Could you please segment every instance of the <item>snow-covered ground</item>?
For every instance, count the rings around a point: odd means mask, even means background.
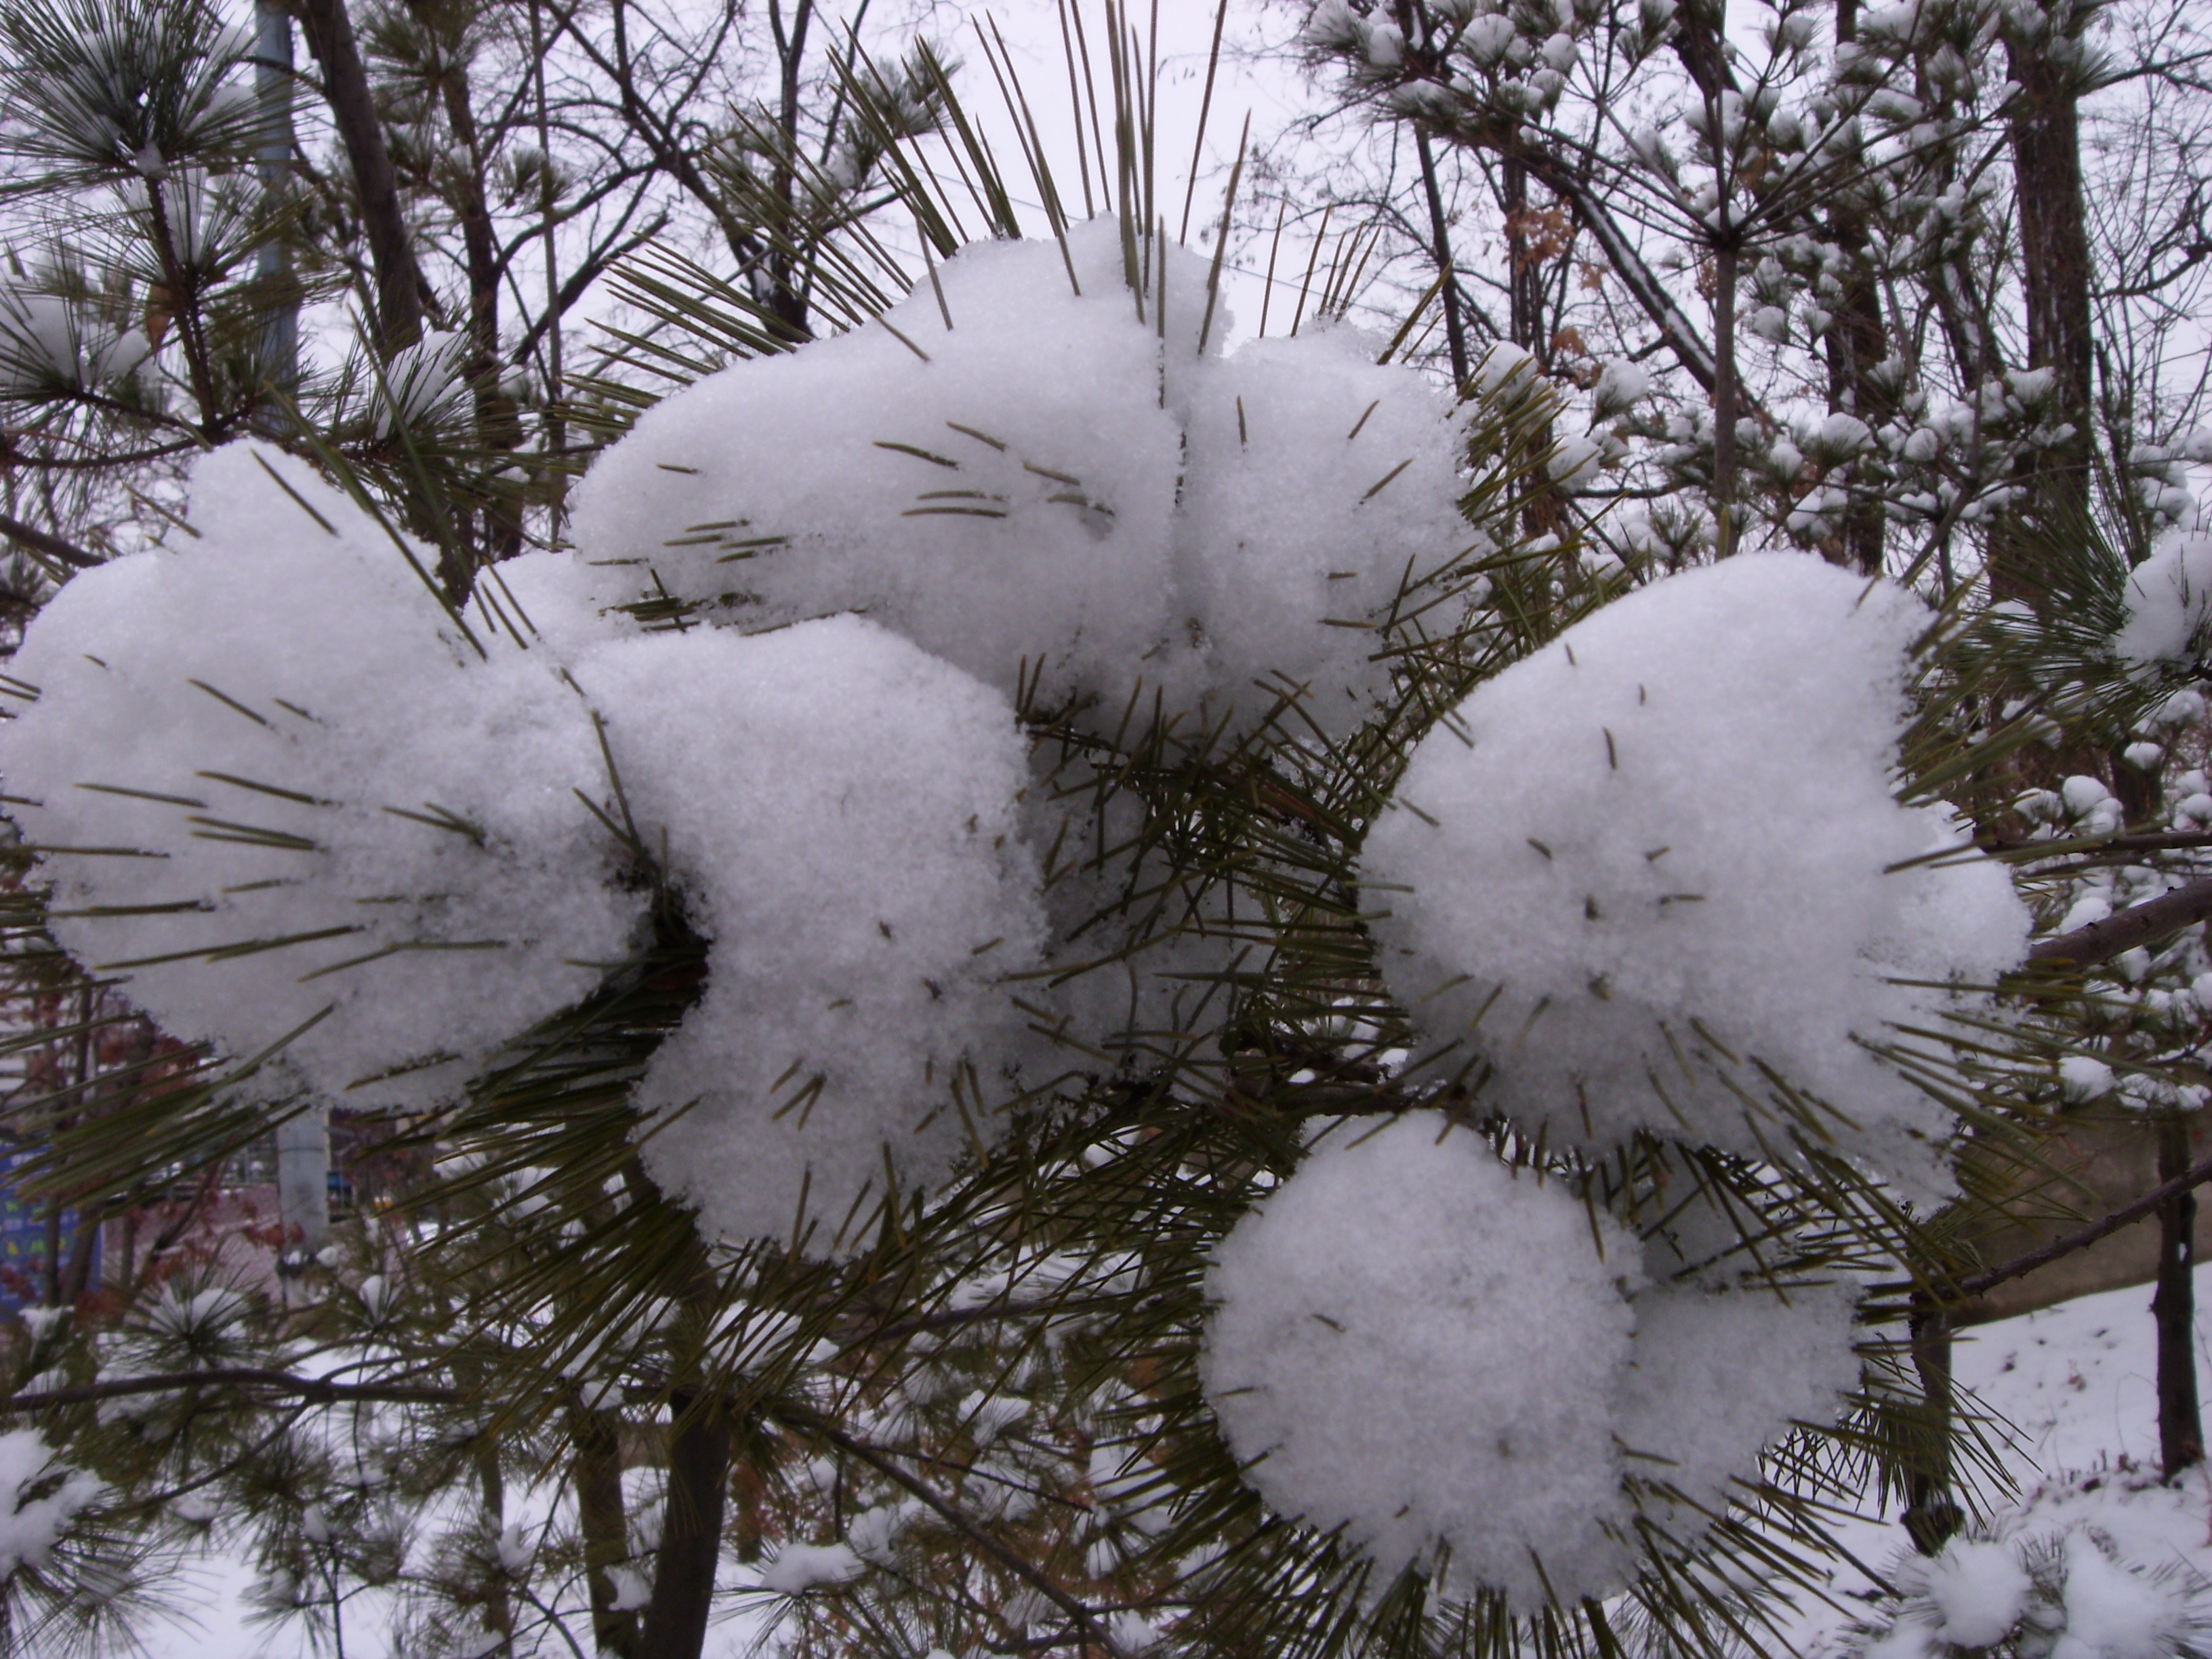
[[[2212,1476],[2199,1472],[2172,1490],[2142,1490],[2157,1460],[2153,1328],[2148,1285],[2087,1297],[2038,1313],[1961,1333],[1954,1356],[1958,1378],[2014,1427],[2014,1443],[2007,1458],[2039,1533],[2086,1520],[2108,1534],[2123,1559],[2154,1570],[2172,1562],[2212,1578]],[[190,1580],[170,1587],[174,1602],[191,1612],[144,1631],[150,1659],[304,1659],[313,1651],[300,1633],[248,1625],[245,1598],[252,1577],[245,1563],[217,1554],[199,1562]],[[1854,1522],[1844,1531],[1849,1547],[1869,1566],[1885,1573],[1911,1548],[1894,1515]],[[349,1616],[346,1651],[356,1659],[396,1659],[370,1608],[363,1604]],[[733,1659],[744,1652],[757,1626],[735,1603],[709,1638],[708,1659]],[[2198,1270],[2199,1389],[2212,1393],[2212,1267]],[[1799,1629],[1808,1654],[1833,1651],[1848,1613],[1813,1607]],[[1863,1575],[1847,1568],[1838,1573],[1831,1589],[1845,1608],[1858,1606],[1871,1587]]]
[[[2012,1429],[2006,1463],[2020,1489],[2017,1499],[1996,1516],[1996,1530],[2008,1537],[2053,1535],[2081,1523],[2104,1535],[2118,1559],[2154,1577],[2172,1567],[2177,1581],[2212,1579],[2212,1475],[2200,1468],[2172,1488],[2159,1486],[2154,1328],[2148,1285],[2088,1296],[2036,1313],[1960,1333],[1954,1355],[1954,1376]],[[1893,1511],[1840,1529],[1850,1549],[1868,1566],[1887,1574],[1911,1552],[1910,1541]],[[1849,1613],[1814,1606],[1806,1608],[1800,1638],[1808,1655],[1833,1653],[1840,1645]],[[2208,1359],[2212,1358],[2212,1267],[2199,1267],[2197,1278],[2198,1389],[2209,1398]],[[1872,1588],[1863,1573],[1846,1567],[1837,1573],[1830,1589],[1846,1608],[1866,1605]]]

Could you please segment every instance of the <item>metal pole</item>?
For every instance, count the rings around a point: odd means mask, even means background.
[[[278,1208],[285,1237],[279,1258],[279,1277],[290,1283],[307,1272],[328,1243],[330,1229],[329,1180],[331,1162],[328,1107],[318,1103],[301,1110],[278,1126],[276,1133]]]

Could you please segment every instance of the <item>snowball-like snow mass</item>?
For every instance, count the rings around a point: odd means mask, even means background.
[[[58,1463],[45,1438],[34,1429],[16,1429],[0,1434],[0,1583],[27,1569],[35,1571],[46,1566],[58,1545],[81,1513],[108,1494],[103,1482],[88,1472]]]
[[[1371,1133],[1347,1124],[1218,1246],[1206,1287],[1216,1304],[1203,1352],[1203,1385],[1249,1481],[1274,1509],[1322,1529],[1341,1526],[1388,1576],[1449,1547],[1454,1574],[1501,1588],[1522,1608],[1543,1605],[1547,1582],[1565,1600],[1613,1588],[1626,1574],[1627,1553],[1613,1534],[1630,1517],[1612,1431],[1615,1392],[1629,1357],[1634,1316],[1625,1291],[1641,1275],[1636,1241],[1601,1217],[1601,1260],[1584,1206],[1563,1188],[1508,1170],[1472,1132],[1447,1133],[1443,1115],[1416,1111]]]
[[[1839,1396],[1858,1381],[1858,1361],[1850,1339],[1856,1293],[1845,1284],[1793,1286],[1784,1294],[1759,1284],[1715,1291],[1692,1285],[1654,1286],[1636,1297],[1633,1358],[1623,1378],[1615,1434],[1628,1453],[1626,1471],[1640,1480],[1669,1490],[1710,1515],[1723,1508],[1735,1483],[1756,1480],[1761,1453],[1796,1424],[1832,1422]],[[1673,1526],[1696,1531],[1692,1517],[1677,1515]]]
[[[1829,1145],[1917,1188],[1942,1188],[1948,1113],[1868,1049],[1939,1025],[1959,999],[1945,982],[1984,983],[2023,957],[2031,920],[2002,867],[1966,858],[1914,863],[1960,839],[1947,815],[1900,806],[1892,793],[1910,647],[1931,618],[1912,597],[1802,555],[1746,556],[1662,580],[1606,606],[1477,690],[1419,744],[1362,854],[1385,979],[1424,1032],[1430,1075],[1463,1075],[1484,1100],[1575,1141],[1605,1147],[1644,1129],[1761,1157],[1790,1156],[1793,1139]]]
[[[2160,538],[2150,556],[2128,576],[2125,592],[2127,619],[2113,640],[2114,649],[2124,661],[2142,667],[2185,661],[2202,647],[2206,622],[2212,614],[2212,536],[2192,530],[2175,530]]]
[[[1631,1573],[1629,1478],[1664,1488],[1644,1499],[1644,1510],[1675,1510],[1670,1493],[1718,1515],[1734,1482],[1757,1480],[1760,1454],[1798,1424],[1830,1422],[1858,1372],[1849,1335],[1853,1295],[1842,1285],[1713,1289],[1697,1283],[1649,1285],[1637,1239],[1558,1184],[1505,1166],[1479,1138],[1433,1111],[1413,1111],[1378,1129],[1346,1122],[1216,1248],[1201,1382],[1248,1480],[1275,1510],[1322,1528],[1340,1527],[1388,1575],[1449,1552],[1450,1574],[1502,1589],[1521,1611],[1617,1589]],[[1706,1520],[1686,1511],[1667,1517],[1677,1537],[1699,1534]]]
[[[789,354],[738,363],[660,403],[596,465],[578,490],[573,538],[599,573],[602,605],[665,592],[746,626],[859,611],[1006,692],[1093,698],[1109,725],[1139,690],[1176,711],[1264,710],[1276,688],[1307,686],[1306,712],[1328,730],[1347,730],[1388,686],[1373,627],[1411,568],[1430,572],[1462,551],[1471,533],[1456,512],[1462,441],[1447,399],[1410,369],[1376,367],[1368,343],[1341,330],[1255,342],[1224,359],[1225,312],[1207,321],[1206,263],[1172,247],[1143,302],[1124,284],[1118,227],[1102,218],[1054,242],[995,242],[967,246],[879,321]]]
[[[928,1182],[1000,1127],[992,1107],[1027,1035],[1004,979],[1034,965],[1043,934],[1034,860],[1015,832],[1027,750],[1005,696],[873,623],[846,616],[750,636],[710,628],[659,635],[592,611],[567,560],[537,555],[483,585],[463,623],[449,615],[391,535],[301,464],[256,444],[210,455],[192,478],[192,538],[79,574],[40,615],[12,666],[23,706],[0,736],[10,809],[50,873],[56,937],[173,1032],[244,1061],[276,1050],[264,1085],[406,1108],[452,1099],[502,1043],[588,994],[641,943],[647,909],[625,836],[658,860],[710,951],[702,1000],[657,1053],[639,1095],[647,1169],[723,1237],[791,1236],[804,1206],[814,1250],[832,1249],[866,1194]]]
[[[2203,1627],[2201,1579],[2171,1559],[2148,1569],[2123,1561],[2110,1534],[2077,1522],[2056,1538],[1954,1540],[1933,1559],[1906,1558],[1895,1571],[1901,1604],[1893,1624],[1875,1639],[1845,1649],[1861,1659],[1942,1659],[1965,1651],[2042,1653],[2052,1659],[2160,1659],[2196,1652]]]
[[[35,696],[0,734],[9,811],[46,858],[55,937],[88,967],[110,975],[171,1033],[246,1060],[283,1043],[284,1069],[329,1096],[363,1088],[371,1103],[421,1103],[453,1089],[493,1045],[580,997],[628,948],[642,906],[605,880],[616,846],[576,797],[606,794],[606,774],[586,708],[547,659],[487,637],[472,647],[382,527],[301,464],[260,445],[237,444],[204,459],[191,481],[192,538],[81,573],[40,612],[9,670]]]
[[[1938,1556],[1905,1560],[1898,1570],[1899,1589],[1908,1597],[1925,1597],[1922,1618],[1914,1621],[1928,1626],[1917,1650],[1925,1651],[1930,1640],[1960,1648],[1978,1649],[1992,1646],[2008,1634],[2027,1610],[2033,1581],[2010,1547],[1993,1540],[1959,1538],[1948,1543]]]
[[[795,1237],[802,1199],[817,1254],[884,1192],[886,1158],[903,1187],[935,1179],[966,1146],[997,1137],[998,1069],[1023,1043],[1023,1018],[1001,981],[1035,964],[1043,933],[1033,859],[1014,834],[1015,799],[1025,778],[1025,744],[1004,696],[872,623],[847,616],[757,635],[705,629],[624,639],[584,654],[572,672],[606,720],[609,747],[639,836],[658,849],[709,951],[702,1001],[657,1052],[640,1092],[647,1170],[725,1237]]]

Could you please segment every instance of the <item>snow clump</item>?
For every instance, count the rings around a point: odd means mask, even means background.
[[[1139,301],[1124,283],[1118,224],[1101,218],[1054,242],[994,242],[965,247],[879,320],[790,353],[738,363],[662,402],[597,463],[579,488],[573,537],[599,565],[601,606],[666,593],[747,627],[858,611],[1009,694],[1094,700],[1097,721],[1117,723],[1133,696],[1161,695],[1171,714],[1263,710],[1284,686],[1309,687],[1308,714],[1332,732],[1353,726],[1389,686],[1372,629],[1411,566],[1429,572],[1460,554],[1471,535],[1456,510],[1462,440],[1447,400],[1409,368],[1376,367],[1366,343],[1344,330],[1254,342],[1223,359],[1227,313],[1208,311],[1206,264],[1175,248],[1155,249],[1156,280]]]
[[[544,657],[464,635],[383,528],[298,461],[253,443],[210,454],[192,477],[193,539],[113,561],[74,577],[33,623],[9,672],[34,697],[0,733],[10,814],[46,858],[56,939],[177,1036],[246,1060],[282,1044],[288,1071],[327,1095],[360,1089],[378,1103],[420,1103],[450,1091],[494,1044],[584,995],[628,946],[642,906],[605,880],[615,845],[576,798],[606,794],[605,770],[586,707]]]
[[[1984,862],[1905,863],[1960,841],[1949,815],[1900,806],[1892,793],[1908,655],[1929,613],[1911,596],[1802,555],[1747,556],[1666,579],[1610,604],[1478,689],[1419,746],[1363,854],[1385,978],[1425,1031],[1431,1073],[1455,1067],[1516,1118],[1589,1146],[1613,1146],[1642,1129],[1758,1157],[1787,1156],[1792,1137],[1832,1146],[1917,1188],[1942,1188],[1946,1111],[1864,1048],[1937,1023],[1959,994],[1904,981],[1985,981],[2021,959],[2031,921],[2002,868]]]
[[[1718,1291],[1692,1284],[1653,1286],[1636,1297],[1633,1360],[1623,1376],[1616,1435],[1629,1451],[1628,1472],[1711,1515],[1722,1511],[1737,1483],[1757,1480],[1761,1454],[1794,1425],[1833,1422],[1839,1396],[1858,1381],[1858,1361],[1850,1339],[1856,1292],[1844,1283],[1793,1286],[1785,1292],[1756,1283]],[[1695,1515],[1674,1515],[1674,1529],[1703,1530]],[[1666,1507],[1666,1495],[1655,1492],[1645,1509]]]
[[[2198,1651],[2207,1627],[2207,1585],[2168,1545],[2156,1567],[2127,1559],[2113,1534],[2092,1522],[2078,1522],[2055,1531],[2019,1530],[2008,1537],[1955,1539],[1932,1559],[1908,1555],[1893,1571],[1897,1597],[1887,1605],[1887,1624],[1861,1629],[1844,1650],[1855,1659],[1952,1659],[1952,1655],[1978,1654],[2009,1659],[2182,1659]]]
[[[1663,1512],[1675,1536],[1694,1539],[1726,1505],[1733,1483],[1756,1480],[1762,1452],[1800,1423],[1830,1423],[1858,1372],[1849,1335],[1854,1297],[1847,1285],[1717,1287],[1712,1273],[1654,1285],[1645,1278],[1645,1249],[1613,1218],[1530,1171],[1514,1171],[1439,1112],[1414,1110],[1378,1129],[1344,1125],[1218,1245],[1206,1288],[1214,1306],[1202,1349],[1200,1382],[1248,1480],[1274,1509],[1322,1529],[1341,1527],[1387,1576],[1449,1551],[1451,1570],[1501,1589],[1521,1611],[1617,1589],[1633,1571],[1628,1526],[1636,1508]]]
[[[848,1582],[865,1571],[866,1563],[846,1544],[813,1545],[793,1540],[781,1546],[774,1558],[759,1570],[759,1583],[763,1589],[781,1594],[795,1595]]]
[[[42,1570],[78,1515],[108,1495],[104,1483],[89,1473],[53,1462],[51,1449],[37,1430],[20,1429],[0,1433],[0,1582],[24,1570]]]
[[[647,1170],[725,1237],[805,1237],[815,1253],[854,1241],[846,1229],[883,1191],[886,1159],[902,1185],[935,1179],[970,1145],[996,1133],[994,1070],[1024,1043],[1024,1021],[1001,981],[1036,963],[1043,934],[1034,859],[1015,834],[1016,798],[1025,779],[1026,747],[1004,696],[872,623],[845,616],[757,635],[699,628],[618,640],[580,656],[572,673],[605,720],[608,744],[637,834],[656,851],[709,949],[702,1000],[653,1056],[636,1102],[653,1119],[641,1138]]]
[[[1615,1391],[1630,1356],[1634,1314],[1626,1293],[1639,1277],[1636,1242],[1603,1216],[1596,1223],[1605,1255],[1592,1248],[1592,1218],[1566,1190],[1509,1170],[1473,1133],[1450,1133],[1441,1113],[1413,1112],[1371,1133],[1351,1126],[1322,1146],[1217,1247],[1206,1287],[1215,1307],[1202,1355],[1202,1384],[1247,1479],[1273,1509],[1322,1529],[1341,1527],[1388,1577],[1448,1547],[1453,1570],[1504,1589],[1523,1609],[1545,1604],[1547,1583],[1564,1601],[1612,1589],[1626,1577],[1629,1555],[1619,1535],[1630,1518],[1613,1431]]]
[[[402,544],[297,461],[252,444],[209,456],[192,479],[195,539],[82,572],[40,614],[11,667],[29,703],[0,732],[11,813],[45,861],[57,938],[173,1032],[242,1061],[282,1051],[260,1073],[269,1087],[414,1107],[453,1098],[502,1044],[592,993],[643,940],[648,906],[638,854],[654,860],[708,947],[704,991],[651,1061],[637,1096],[647,1168],[724,1237],[790,1237],[804,1208],[816,1250],[836,1249],[890,1170],[903,1187],[933,1180],[1000,1127],[998,1085],[1032,1040],[1004,979],[1035,966],[1044,933],[1035,862],[1016,830],[1028,751],[1006,696],[871,622],[843,616],[750,636],[714,628],[655,633],[592,611],[567,563],[538,556],[485,579],[465,617],[454,618],[428,586],[426,550]]]
[[[2212,613],[2212,534],[2175,532],[2160,538],[2151,556],[2130,574],[2126,586],[2127,620],[2113,639],[2113,648],[2123,661],[2140,668],[2189,660],[2200,648],[2209,613]]]

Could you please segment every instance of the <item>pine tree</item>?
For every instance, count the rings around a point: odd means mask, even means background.
[[[331,1640],[381,1604],[410,1652],[696,1655],[732,1569],[795,1652],[1409,1653],[1757,1651],[1832,1549],[1832,1508],[1907,1492],[1940,1546],[1987,1449],[1923,1331],[2020,1263],[1978,1260],[1971,1224],[2040,1202],[2038,1132],[2095,1054],[2169,1112],[2194,1106],[2191,889],[2094,779],[2022,795],[2033,752],[2200,756],[2198,543],[2141,568],[2014,477],[2077,442],[2064,388],[1978,359],[1954,422],[1884,334],[1883,294],[1983,270],[1956,183],[2003,135],[1941,104],[1989,19],[1839,20],[1830,64],[1793,13],[1753,75],[1715,17],[1322,8],[1306,37],[1419,135],[1432,283],[1387,342],[1345,325],[1374,231],[1313,262],[1290,331],[1223,355],[1222,270],[1244,200],[1243,145],[1200,248],[1169,238],[1152,151],[1158,61],[1118,7],[1067,15],[1077,176],[1046,149],[1012,55],[979,30],[994,120],[930,46],[886,65],[849,33],[806,82],[811,7],[771,9],[769,98],[712,131],[692,105],[711,57],[644,52],[625,8],[303,13],[345,174],[307,167],[280,192],[251,172],[273,128],[246,45],[176,0],[28,0],[0,16],[12,113],[59,238],[52,279],[10,289],[27,368],[10,396],[102,465],[9,532],[29,564],[1,757],[16,824],[9,965],[46,1000],[20,1050],[103,1043],[10,1109],[33,1178],[84,1227],[219,1171],[279,1123],[346,1099],[405,1178],[338,1237],[291,1307],[164,1260],[112,1297],[26,1320],[0,1456],[16,1488],[6,1607],[19,1646],[99,1638],[210,1532],[257,1559],[267,1612]],[[1638,423],[1650,376],[1564,344],[1567,230],[1591,237],[1696,391]],[[1687,161],[1654,130],[1602,167],[1547,128],[1601,38],[1631,100],[1651,74],[1692,88]],[[1498,154],[1509,324],[1489,348],[1453,252],[1440,173]],[[356,296],[364,337],[331,375],[266,372],[298,282]],[[1738,290],[1777,353],[1817,313],[1819,422],[1789,427],[1739,358]],[[559,348],[562,313],[622,257],[618,346],[586,373]],[[1599,475],[1643,436],[1652,475],[1704,502],[1626,531]],[[1712,276],[1706,331],[1624,225],[1648,208]],[[579,80],[485,112],[489,64],[560,38]],[[545,301],[511,333],[497,264],[542,246]],[[604,171],[565,177],[548,140],[591,112]],[[2038,550],[1997,604],[1978,580],[2000,542]],[[1407,366],[1437,307],[1443,375]],[[690,258],[664,233],[683,216],[720,246]],[[629,210],[572,242],[580,216],[635,187]]]

